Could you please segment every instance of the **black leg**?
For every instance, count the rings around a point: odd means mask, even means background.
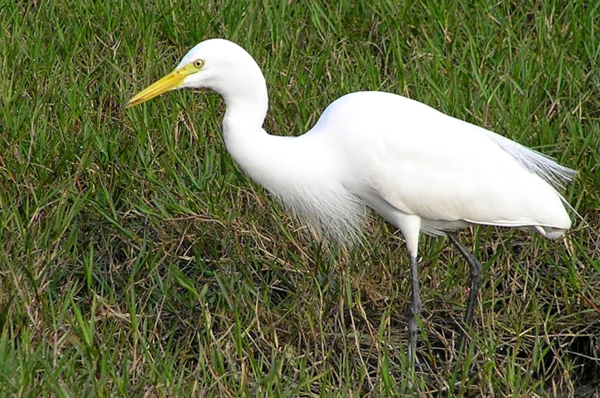
[[[411,298],[411,302],[407,309],[408,327],[409,336],[408,355],[409,361],[413,370],[415,369],[416,350],[417,334],[418,334],[417,321],[416,317],[420,315],[422,307],[420,296],[418,273],[417,266],[417,258],[410,255],[410,269],[411,287],[412,293]]]
[[[470,277],[471,278],[470,289],[466,312],[464,322],[468,329],[471,325],[472,319],[477,299],[478,290],[480,289],[483,279],[482,270],[482,266],[472,253],[467,248],[461,244],[453,234],[449,233],[447,235],[450,240],[457,248],[469,264],[471,268]]]

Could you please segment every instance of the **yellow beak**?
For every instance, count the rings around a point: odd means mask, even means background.
[[[175,70],[156,82],[137,94],[126,103],[124,107],[125,109],[136,106],[162,94],[166,92],[177,88],[181,86],[185,77],[189,75],[190,71],[186,67]]]

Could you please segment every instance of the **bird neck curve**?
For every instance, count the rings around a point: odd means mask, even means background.
[[[242,58],[244,62],[241,62],[233,67],[227,68],[227,73],[223,73],[212,88],[220,94],[224,100],[226,105],[226,111],[224,119],[224,129],[225,134],[232,131],[236,131],[240,129],[252,129],[261,128],[265,120],[268,108],[268,95],[265,79],[260,68],[252,58],[246,54],[247,58]]]
[[[249,166],[248,162],[261,152],[260,149],[264,147],[263,140],[268,140],[270,136],[263,130],[262,126],[266,117],[268,106],[268,102],[266,86],[263,78],[263,85],[253,84],[254,88],[249,86],[238,89],[231,93],[225,92],[220,93],[225,101],[226,109],[223,121],[223,135],[225,146],[230,154],[244,170]]]
[[[268,96],[266,84],[263,74],[254,60],[249,55],[243,65],[231,68],[226,75],[226,80],[220,81],[212,88],[224,98],[226,109],[223,121],[223,136],[227,150],[234,159],[245,171],[250,173],[260,165],[265,151],[269,149],[274,137],[267,134],[262,128],[268,109]]]

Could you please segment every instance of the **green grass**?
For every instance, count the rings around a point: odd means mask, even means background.
[[[483,1],[468,6],[456,1],[396,2],[293,2],[154,2],[84,1],[3,2],[0,8],[0,397],[135,396],[382,396],[393,395],[510,397],[583,395],[600,386],[600,169],[600,7],[598,2],[528,1],[510,3]],[[517,231],[482,227],[460,234],[484,263],[485,281],[468,351],[461,354],[455,344],[467,294],[468,268],[444,239],[422,239],[421,283],[424,306],[419,353],[431,369],[411,377],[404,352],[406,337],[405,308],[409,297],[407,254],[397,231],[373,216],[364,246],[345,252],[324,250],[269,196],[240,172],[224,149],[219,129],[224,108],[218,95],[183,91],[170,93],[132,110],[123,111],[120,106],[139,90],[171,70],[191,46],[208,37],[225,37],[245,47],[261,65],[270,89],[270,110],[265,129],[276,135],[298,135],[313,125],[326,105],[345,93],[358,90],[385,90],[409,96],[449,114],[493,130],[554,157],[581,173],[564,194],[581,216],[564,241],[552,242]]]

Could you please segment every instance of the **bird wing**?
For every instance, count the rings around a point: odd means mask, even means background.
[[[362,92],[348,95],[333,103],[324,113],[316,128],[336,150],[345,175],[350,177],[347,182],[353,191],[368,202],[374,195],[404,214],[417,215],[422,219],[451,224],[460,220],[473,223],[512,226],[537,225],[567,229],[571,224],[560,195],[551,185],[544,180],[544,176],[530,159],[544,159],[544,164],[555,163],[539,154],[511,141],[479,127],[446,115],[416,101],[392,94],[377,92]]]

